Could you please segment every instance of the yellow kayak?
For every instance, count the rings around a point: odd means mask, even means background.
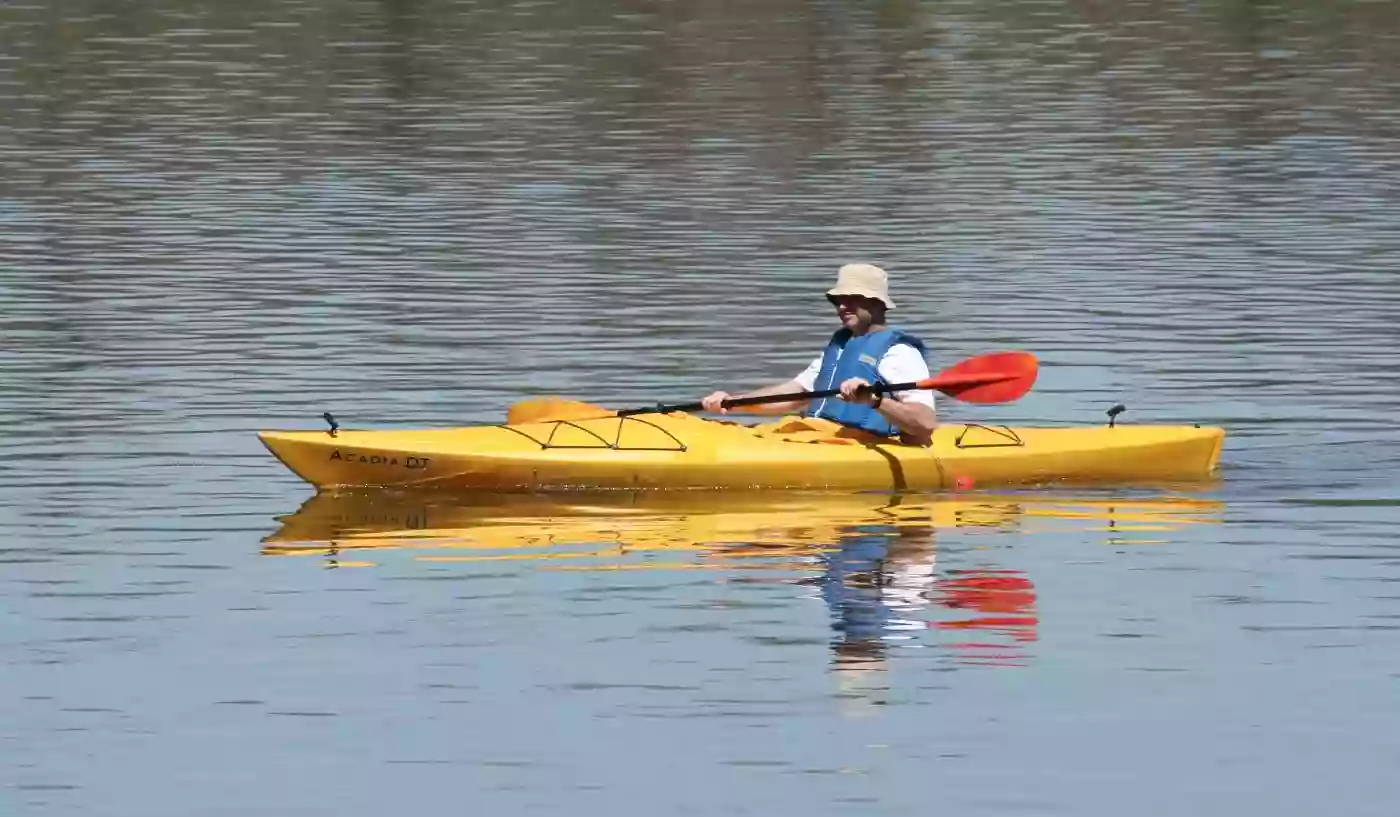
[[[1214,475],[1225,433],[1221,428],[1183,425],[1129,425],[1060,428],[1018,427],[964,423],[939,426],[929,447],[863,439],[824,419],[788,418],[757,426],[703,419],[690,414],[672,413],[418,430],[263,431],[258,437],[287,468],[318,488],[354,486],[408,486],[456,490],[531,491],[554,489],[731,489],[930,490],[1054,483],[1146,483],[1207,480]]]

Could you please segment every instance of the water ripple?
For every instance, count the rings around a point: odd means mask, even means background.
[[[629,4],[620,11],[552,1],[384,0],[155,3],[137,5],[10,3],[0,9],[0,529],[4,744],[25,761],[0,781],[21,812],[110,810],[156,816],[251,811],[372,815],[402,807],[402,791],[443,799],[471,791],[484,812],[583,808],[614,813],[733,813],[761,800],[795,810],[919,814],[933,779],[954,812],[1119,814],[1153,801],[1164,811],[1331,812],[1342,789],[1353,812],[1381,814],[1397,793],[1377,759],[1391,757],[1397,512],[1400,183],[1400,18],[1388,3],[908,3]],[[325,410],[347,425],[411,427],[497,421],[512,400],[551,393],[623,407],[788,379],[813,357],[833,326],[822,294],[840,263],[860,257],[891,270],[900,323],[929,339],[935,368],[996,347],[1034,350],[1044,365],[1036,390],[1006,407],[939,403],[943,418],[1057,425],[1103,422],[1108,406],[1127,404],[1121,423],[1200,422],[1227,426],[1222,482],[1197,495],[1102,494],[914,497],[896,513],[822,496],[777,506],[570,510],[314,498],[255,443],[254,429],[319,426]]]

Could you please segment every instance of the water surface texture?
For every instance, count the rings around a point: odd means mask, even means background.
[[[1400,669],[1400,356],[1400,4],[1354,0],[655,2],[73,0],[0,6],[0,756],[0,813],[140,815],[614,814],[1394,815]],[[500,421],[512,400],[553,393],[620,407],[683,400],[792,377],[816,354],[834,323],[822,292],[853,259],[890,270],[899,323],[928,340],[935,370],[985,350],[1028,349],[1043,364],[1036,390],[1010,406],[939,405],[945,420],[1058,425],[1102,423],[1110,405],[1128,405],[1119,422],[1198,422],[1228,429],[1220,480],[1213,485],[670,502],[631,495],[557,502],[401,496],[317,497],[258,446],[255,429],[319,427],[325,410],[350,427],[417,427]]]

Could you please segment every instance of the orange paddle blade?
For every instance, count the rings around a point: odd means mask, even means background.
[[[1027,393],[1035,382],[1038,372],[1038,360],[1029,352],[1000,352],[973,357],[951,367],[930,378],[917,382],[920,388],[936,389],[963,402],[986,404],[1012,402]]]
[[[518,402],[510,406],[507,411],[507,424],[518,424],[595,419],[616,416],[616,412],[595,404],[551,396]]]

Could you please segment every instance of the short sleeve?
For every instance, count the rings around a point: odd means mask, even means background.
[[[807,391],[815,391],[815,385],[816,379],[819,373],[822,360],[821,356],[817,356],[804,371],[795,378],[795,382],[803,389]]]
[[[922,355],[915,347],[904,343],[899,343],[890,347],[878,364],[879,375],[887,382],[892,383],[912,382],[928,378],[930,375],[928,367]],[[935,409],[934,393],[928,389],[919,389],[894,393],[890,396],[905,402],[920,403]]]

